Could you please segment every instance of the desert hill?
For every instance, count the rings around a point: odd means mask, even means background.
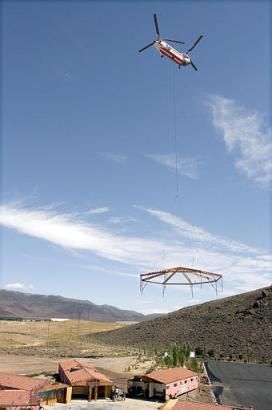
[[[86,300],[80,300],[50,295],[39,295],[14,291],[0,290],[0,317],[20,317],[57,318],[66,318],[86,320],[110,322],[121,321],[141,321],[149,317],[134,311],[124,310],[108,305],[98,305]]]
[[[95,336],[99,342],[119,345],[134,346],[140,348],[149,348],[164,351],[173,343],[182,344],[187,341],[193,349],[199,348],[211,357],[229,359],[272,362],[272,286],[245,293],[185,308],[161,317],[112,331],[100,333]]]

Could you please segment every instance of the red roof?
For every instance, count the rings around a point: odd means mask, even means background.
[[[31,377],[18,375],[2,373],[0,373],[0,387],[3,387],[15,389],[31,391],[32,390],[36,390],[39,388],[44,386],[49,383],[48,380],[35,379]]]
[[[103,384],[112,384],[112,381],[103,374],[98,372],[93,368],[91,364],[87,362],[80,362],[76,359],[72,359],[60,363],[59,366],[64,372],[67,379],[71,385],[80,382],[94,381]]]
[[[75,367],[79,364],[79,361],[75,359],[69,359],[71,360],[67,360],[59,363],[59,365],[63,368],[61,369],[66,370],[70,368]]]
[[[154,371],[146,375],[148,377],[165,384],[170,383],[177,381],[186,379],[197,376],[197,374],[187,369],[181,367],[179,368],[171,368],[159,370]]]
[[[39,398],[31,392],[30,391],[20,390],[0,390],[0,407],[5,406],[12,406],[10,405],[19,406],[24,406],[35,405],[39,406],[40,402]]]
[[[170,409],[173,410],[231,410],[234,408],[230,406],[212,404],[206,403],[201,403],[185,401],[178,400],[175,405]]]

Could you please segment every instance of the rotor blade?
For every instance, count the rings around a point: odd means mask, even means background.
[[[153,42],[149,44],[142,48],[143,49],[138,50],[138,52],[141,52],[150,47],[154,45],[155,41],[153,41]]]
[[[158,22],[156,14],[153,15],[154,21],[156,32],[158,36],[159,37],[160,37],[159,26],[158,27]]]
[[[196,67],[192,61],[192,59],[190,62],[193,68],[197,71],[198,71],[197,67]]]
[[[175,43],[186,44],[184,42],[170,39],[165,39],[163,40]]]
[[[199,42],[203,37],[203,35],[201,35],[196,41],[190,49],[186,51],[188,52],[192,51]]]

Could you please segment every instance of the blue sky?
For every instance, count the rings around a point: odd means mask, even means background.
[[[3,1],[2,6],[2,48],[1,203],[1,288],[87,299],[99,304],[109,304],[146,313],[164,312],[215,298],[215,291],[210,286],[195,289],[193,299],[189,287],[170,287],[163,298],[161,287],[149,285],[141,296],[139,290],[139,274],[172,266],[186,266],[223,273],[225,290],[216,297],[223,297],[271,284],[271,206],[272,154],[270,93],[271,43],[271,5],[268,1],[218,2],[64,2],[11,2]],[[157,13],[162,37],[184,40],[186,45],[177,48],[183,51],[189,48],[200,34],[205,36],[192,53],[192,58],[199,71],[186,67],[179,70],[171,61],[161,58],[153,47],[140,54],[139,49],[156,38],[152,14]],[[176,179],[175,136],[178,156],[178,179]]]

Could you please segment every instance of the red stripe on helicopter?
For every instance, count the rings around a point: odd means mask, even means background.
[[[161,54],[165,55],[166,56],[178,64],[179,64],[183,61],[177,57],[170,52],[165,50],[166,49],[160,49]]]

